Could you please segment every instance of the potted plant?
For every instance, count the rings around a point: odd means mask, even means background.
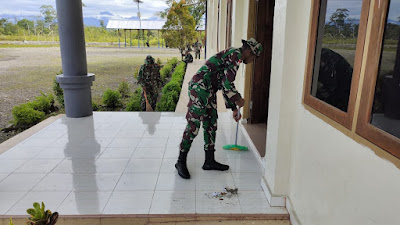
[[[56,212],[53,213],[49,210],[45,210],[45,206],[43,202],[42,201],[41,207],[39,203],[36,202],[33,204],[33,208],[28,209],[27,212],[31,217],[27,220],[27,225],[55,225],[58,219],[58,213]]]

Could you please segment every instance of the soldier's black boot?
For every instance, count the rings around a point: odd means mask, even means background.
[[[205,156],[206,156],[204,165],[202,166],[203,170],[215,170],[224,171],[229,169],[229,166],[227,165],[222,164],[215,161],[214,152],[216,151],[209,150],[207,151],[205,151]]]
[[[188,152],[184,152],[180,151],[180,152],[177,163],[175,164],[176,170],[177,168],[178,173],[182,178],[186,179],[190,179],[190,174],[187,168],[187,162],[186,164],[187,158],[187,156]]]

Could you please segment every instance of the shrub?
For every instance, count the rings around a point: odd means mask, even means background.
[[[129,96],[130,88],[129,83],[125,81],[123,81],[119,84],[118,88],[118,92],[122,95],[121,96],[124,98]]]
[[[162,64],[162,62],[160,58],[157,58],[157,59],[156,63],[160,65]]]
[[[181,89],[181,85],[177,82],[175,81],[171,81],[169,82],[163,87],[162,92],[164,94],[165,94],[172,91],[177,91],[175,92],[180,93]]]
[[[179,82],[181,86],[182,85],[186,70],[186,63],[182,62],[177,66],[176,67],[174,73],[173,72],[171,81],[173,80]]]
[[[44,118],[45,114],[44,112],[36,110],[32,107],[31,103],[26,103],[16,106],[14,106],[12,110],[13,118],[14,118],[13,123],[16,125],[33,125],[39,122]]]
[[[107,107],[111,108],[115,108],[121,105],[121,95],[118,91],[114,91],[110,89],[107,89],[104,94],[102,98],[103,102],[103,104]]]
[[[170,81],[163,87],[162,92],[162,96],[160,100],[157,105],[156,110],[159,111],[175,111],[176,105],[179,99],[180,91],[181,93],[181,88],[186,69],[186,64],[182,61],[178,66],[177,65]],[[167,65],[171,62],[170,60]]]
[[[92,101],[92,107],[93,111],[98,111],[99,109],[100,108],[98,104]]]
[[[163,66],[160,71],[160,75],[163,82],[164,82],[165,84],[166,78],[171,76],[172,69],[172,65],[168,64],[164,66]]]
[[[141,111],[140,101],[141,99],[141,94],[142,90],[139,86],[139,88],[137,88],[130,99],[130,100],[127,104],[126,111]]]
[[[56,97],[57,102],[63,107],[64,107],[64,101],[63,90],[60,86],[60,85],[56,80],[56,76],[53,80],[53,90]]]
[[[172,65],[172,67],[175,67],[178,63],[179,62],[177,58],[178,57],[173,57],[173,58],[167,61],[167,65],[168,64]]]
[[[159,111],[175,111],[176,106],[177,102],[179,99],[179,93],[173,90],[162,95],[161,99],[160,100],[157,104],[156,110]]]
[[[36,110],[44,112],[47,114],[50,113],[50,110],[54,103],[54,96],[51,94],[50,94],[46,96],[42,91],[42,96],[36,97],[34,101],[27,103],[31,107]]]

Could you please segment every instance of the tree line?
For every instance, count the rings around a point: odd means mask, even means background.
[[[357,38],[359,26],[359,22],[354,19],[349,17],[350,11],[345,8],[339,8],[330,16],[329,21],[325,24],[324,31],[325,37],[330,38],[338,39],[345,38]],[[385,31],[385,40],[398,40],[400,31],[400,25],[392,23],[387,23]],[[400,22],[400,16],[396,19]]]

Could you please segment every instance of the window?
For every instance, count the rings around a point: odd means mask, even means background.
[[[314,0],[312,12],[305,85],[304,104],[308,105],[347,128],[356,136],[358,135],[400,159],[400,0],[381,0],[377,1],[363,0]],[[356,93],[360,93],[359,102],[356,102]],[[367,22],[369,29],[367,33]]]
[[[351,130],[354,113],[356,97],[358,84],[361,68],[364,46],[369,5],[370,0],[315,0],[313,6],[311,27],[311,31],[309,39],[309,47],[307,68],[306,87],[304,98],[304,103],[310,106]]]
[[[371,32],[370,43],[368,47],[368,55],[366,63],[366,67],[365,80],[362,89],[360,111],[358,119],[356,132],[363,137],[397,157],[400,158],[400,40],[400,0],[388,0],[380,2],[380,7],[374,7],[374,17],[372,20],[372,26],[377,28],[376,32]]]

